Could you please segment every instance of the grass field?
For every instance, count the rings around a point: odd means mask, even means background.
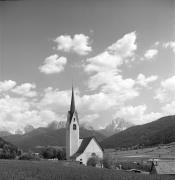
[[[28,161],[6,160],[1,160],[0,163],[0,180],[172,180],[175,178],[168,176],[144,175],[145,174],[135,174],[131,172],[120,171],[107,169],[102,169],[90,167],[78,166],[71,166],[61,161],[57,161],[53,162],[49,161]]]
[[[174,159],[175,161],[175,143],[170,143],[170,144],[154,147],[147,148],[135,150],[121,151],[117,151],[114,149],[109,149],[105,151],[105,154],[111,154],[109,155],[116,159],[119,160],[135,161],[140,160],[146,160],[154,158],[163,159]]]

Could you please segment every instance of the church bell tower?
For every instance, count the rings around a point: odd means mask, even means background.
[[[76,153],[79,147],[79,125],[78,114],[75,108],[75,104],[74,93],[73,85],[72,88],[72,93],[70,109],[68,112],[67,116],[66,131],[66,159],[68,159],[75,153]]]

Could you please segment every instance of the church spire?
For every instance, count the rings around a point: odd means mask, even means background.
[[[75,106],[74,93],[74,89],[72,84],[72,95],[71,99],[70,112],[73,114],[75,111]]]

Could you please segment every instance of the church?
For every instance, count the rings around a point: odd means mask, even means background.
[[[103,159],[103,149],[100,145],[95,137],[93,135],[92,137],[80,138],[79,131],[79,123],[78,114],[75,107],[74,90],[72,86],[72,93],[70,109],[68,112],[67,116],[66,131],[66,159],[69,160],[73,160],[78,161],[82,164],[87,165],[87,162],[90,157],[97,156],[101,159]]]

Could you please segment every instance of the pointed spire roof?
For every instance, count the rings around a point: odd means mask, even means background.
[[[75,111],[75,106],[74,93],[74,89],[72,84],[72,95],[71,99],[70,112],[73,114]]]

